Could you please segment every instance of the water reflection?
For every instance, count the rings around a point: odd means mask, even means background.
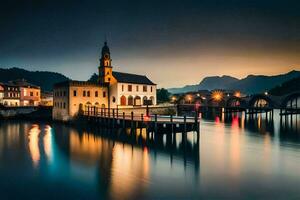
[[[129,130],[113,130],[89,127],[75,127],[59,124],[12,122],[1,122],[0,127],[0,177],[0,192],[4,195],[4,199],[10,199],[29,198],[33,196],[38,199],[169,199],[218,199],[222,198],[233,199],[270,199],[274,197],[281,199],[281,194],[289,194],[298,199],[299,195],[298,188],[300,177],[298,170],[300,163],[300,132],[289,132],[289,125],[284,132],[278,116],[274,112],[274,120],[266,119],[264,115],[250,117],[242,113],[236,113],[228,114],[215,112],[212,116],[203,115],[200,128],[200,137],[197,133],[157,134],[149,133],[145,129]],[[10,188],[14,188],[14,192],[7,192]]]
[[[28,134],[28,144],[30,153],[34,167],[37,167],[40,159],[39,141],[39,135],[41,131],[40,130],[38,125],[36,124],[34,124],[30,130]]]

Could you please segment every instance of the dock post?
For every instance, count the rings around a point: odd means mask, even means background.
[[[173,115],[170,115],[171,129],[171,133],[175,132],[174,131],[173,120]]]
[[[123,119],[122,124],[123,122],[123,127],[125,130],[125,112],[123,112]]]
[[[198,112],[196,112],[195,119],[195,124],[194,125],[195,127],[194,130],[195,128],[197,133],[199,130],[198,116]]]
[[[186,124],[186,115],[184,115],[184,133],[186,133],[186,127],[187,129]]]
[[[143,112],[141,115],[141,122],[140,126],[142,129],[144,121]]]
[[[157,114],[155,114],[155,120],[154,125],[155,133],[157,133],[157,128],[158,130],[157,123]]]
[[[133,129],[133,112],[131,112],[131,129]]]
[[[113,120],[112,118],[113,122],[112,120],[112,126],[114,129],[115,125],[115,110],[113,108],[112,112],[113,110]]]

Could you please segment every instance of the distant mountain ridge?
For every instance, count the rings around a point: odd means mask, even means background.
[[[238,90],[244,93],[248,94],[261,93],[267,90],[269,90],[285,82],[294,78],[300,77],[300,71],[293,70],[285,74],[276,75],[272,76],[258,75],[249,75],[243,79],[239,79],[229,76],[213,76],[204,78],[199,84],[185,86],[181,88],[169,88],[168,91],[172,93],[181,93],[202,90],[224,89],[229,90]]]
[[[42,91],[52,91],[53,87],[54,84],[60,82],[64,81],[69,80],[69,78],[59,73],[54,72],[42,71],[30,71],[19,68],[0,68],[0,82],[4,83],[13,80],[20,79],[24,79],[28,81],[28,82],[41,87]]]

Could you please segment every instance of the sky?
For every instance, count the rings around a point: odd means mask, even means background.
[[[242,78],[250,74],[274,75],[300,69],[300,2],[288,0],[283,1],[269,0],[186,0],[182,1],[174,0],[129,1],[75,0],[2,0],[0,7],[0,67],[4,68],[17,67],[33,70],[58,72],[76,80],[87,80],[92,73],[96,73],[99,62],[100,51],[106,37],[111,53],[113,70],[146,75],[161,87],[176,87],[199,83],[205,76],[226,75]]]

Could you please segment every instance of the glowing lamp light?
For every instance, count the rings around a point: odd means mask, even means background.
[[[223,96],[223,93],[220,91],[214,91],[212,94],[212,96],[213,100],[218,101],[222,100]]]
[[[176,102],[176,97],[174,95],[172,98],[173,103],[175,100]]]
[[[266,90],[264,93],[267,97],[268,93]]]
[[[146,122],[151,120],[151,117],[146,115],[145,117],[144,115],[144,121]]]
[[[234,96],[240,98],[241,97],[241,93],[238,91],[237,90],[234,94]]]

